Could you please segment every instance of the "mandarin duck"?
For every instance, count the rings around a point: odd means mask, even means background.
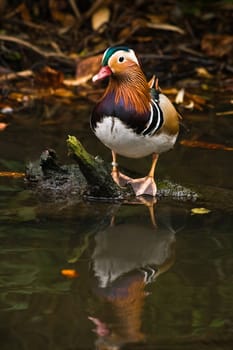
[[[179,127],[179,115],[172,103],[165,95],[160,92],[157,82],[154,77],[148,83],[137,58],[133,50],[125,46],[109,47],[104,53],[102,59],[102,65],[99,71],[92,79],[93,82],[109,77],[108,85],[102,97],[93,110],[91,117],[91,127],[97,137],[105,145],[112,151],[112,177],[119,186],[124,186],[129,183],[132,186],[136,196],[145,195],[155,196],[157,191],[156,184],[154,180],[154,173],[159,154],[172,148],[178,135]],[[140,158],[152,154],[152,163],[151,168],[147,176],[139,179],[132,179],[118,171],[117,154],[130,158]]]

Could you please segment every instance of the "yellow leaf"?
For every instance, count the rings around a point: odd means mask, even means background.
[[[211,212],[212,211],[208,209],[203,207],[199,207],[201,208],[192,208],[191,211],[192,214],[196,214],[200,215],[207,214]]]
[[[206,68],[202,67],[198,67],[194,70],[196,70],[198,76],[201,77],[209,79],[213,78],[213,75],[212,75],[208,72]]]
[[[103,26],[104,24],[109,22],[110,16],[110,12],[109,8],[105,7],[101,7],[93,14],[92,19],[92,26],[93,30],[97,31],[103,29]]]
[[[69,90],[62,88],[58,88],[60,89],[55,89],[53,93],[53,95],[60,97],[73,97],[75,96],[73,92]]]

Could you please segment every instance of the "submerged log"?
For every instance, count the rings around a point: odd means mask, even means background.
[[[72,198],[81,199],[86,198],[99,200],[103,199],[115,201],[122,201],[129,200],[135,197],[131,187],[121,188],[114,182],[111,176],[111,165],[102,160],[100,157],[95,157],[87,152],[81,143],[73,136],[68,136],[67,142],[68,152],[69,156],[77,162],[75,164],[67,165],[60,165],[55,151],[50,149],[46,150],[42,153],[40,158],[37,162],[28,164],[26,170],[26,180],[28,184],[33,186],[39,194],[48,197],[55,197],[61,199],[67,199]],[[158,197],[172,197],[177,199],[192,200],[196,200],[198,196],[194,191],[177,184],[172,183],[166,180],[161,182],[157,182],[158,188]]]

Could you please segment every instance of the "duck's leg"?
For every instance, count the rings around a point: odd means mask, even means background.
[[[156,196],[157,191],[157,187],[155,182],[154,179],[154,175],[155,169],[157,162],[158,158],[158,154],[154,153],[153,152],[152,165],[148,175],[146,177],[137,179],[133,179],[128,181],[133,188],[134,192],[135,192],[136,196],[145,195]]]
[[[152,225],[156,228],[157,226],[155,214],[154,209],[154,207],[157,201],[157,200],[154,196],[153,198],[149,197],[147,198],[142,196],[138,198],[139,201],[146,206],[149,210],[150,217]]]
[[[127,185],[127,183],[131,182],[132,180],[131,178],[119,172],[118,168],[117,157],[116,159],[116,154],[112,149],[112,172],[111,174],[114,181],[121,187],[123,187]]]

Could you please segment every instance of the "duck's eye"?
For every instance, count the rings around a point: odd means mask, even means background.
[[[120,56],[118,60],[121,64],[124,60],[124,57],[122,56]]]

